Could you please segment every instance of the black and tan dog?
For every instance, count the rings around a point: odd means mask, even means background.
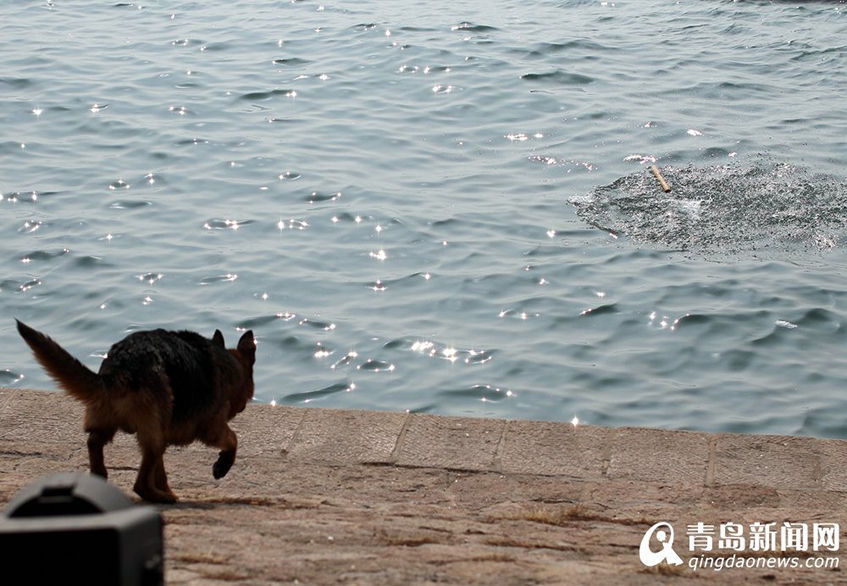
[[[185,445],[197,440],[221,450],[213,469],[213,476],[218,479],[226,475],[236,458],[237,438],[227,422],[244,409],[254,392],[253,369],[256,348],[252,330],[243,334],[236,349],[226,349],[222,333],[217,329],[211,340],[193,332],[157,330],[135,332],[112,346],[96,374],[50,338],[18,321],[18,331],[33,351],[36,358],[61,387],[86,405],[84,428],[88,435],[88,448],[91,472],[105,478],[108,474],[104,463],[103,446],[111,441],[118,429],[131,434],[135,432],[142,454],[142,460],[133,490],[145,500],[165,503],[176,502],[176,497],[168,485],[162,457],[168,445]]]

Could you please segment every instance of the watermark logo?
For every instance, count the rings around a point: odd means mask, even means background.
[[[821,568],[834,569],[839,568],[840,528],[838,523],[821,522],[807,523],[785,521],[781,524],[756,522],[745,524],[727,522],[716,525],[699,522],[686,525],[688,565],[691,570],[710,569],[717,571],[727,568],[763,568],[774,569]],[[639,558],[646,567],[653,567],[663,562],[674,567],[685,563],[674,548],[675,531],[670,523],[663,521],[651,526],[643,536],[639,549]],[[678,551],[683,551],[681,545],[677,545]]]
[[[655,566],[663,561],[671,565],[682,565],[683,561],[673,549],[674,533],[673,527],[668,522],[658,522],[651,527],[645,534],[641,541],[639,549],[639,556],[642,563],[649,567]],[[660,551],[653,551],[651,542],[654,537],[661,545]]]

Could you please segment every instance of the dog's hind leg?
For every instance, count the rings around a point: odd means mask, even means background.
[[[87,447],[88,449],[90,469],[91,473],[107,479],[108,474],[105,466],[103,448],[108,443],[112,440],[116,432],[116,428],[101,428],[97,429],[87,429],[88,433]]]
[[[91,473],[107,479],[107,472],[104,461],[103,447],[111,442],[117,430],[113,414],[99,405],[87,405],[84,422],[84,429],[88,434],[87,446]]]

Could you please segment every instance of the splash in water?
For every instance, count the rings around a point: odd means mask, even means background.
[[[816,174],[805,168],[789,164],[760,161],[753,165],[733,164],[699,167],[691,165],[683,167],[663,166],[662,173],[672,186],[672,192],[665,193],[648,170],[623,177],[610,184],[596,188],[592,193],[570,199],[580,217],[591,225],[615,234],[623,234],[638,243],[650,243],[684,249],[730,252],[765,249],[789,251],[799,248],[836,248],[847,228],[847,181],[831,175]]]

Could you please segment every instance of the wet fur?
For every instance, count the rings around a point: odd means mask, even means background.
[[[135,332],[112,346],[96,374],[90,370],[49,337],[17,321],[18,330],[44,368],[70,395],[84,403],[86,408],[84,428],[88,435],[88,448],[91,473],[107,478],[103,449],[119,430],[136,435],[143,456],[134,488],[135,492],[147,501],[167,503],[176,502],[176,497],[169,487],[162,457],[168,445],[185,445],[197,440],[221,450],[212,471],[216,479],[225,477],[235,460],[238,439],[227,422],[244,409],[254,392],[252,372],[255,359],[255,345],[252,330],[242,335],[236,349],[226,349],[221,331],[216,330],[211,340],[193,332],[157,330]]]

